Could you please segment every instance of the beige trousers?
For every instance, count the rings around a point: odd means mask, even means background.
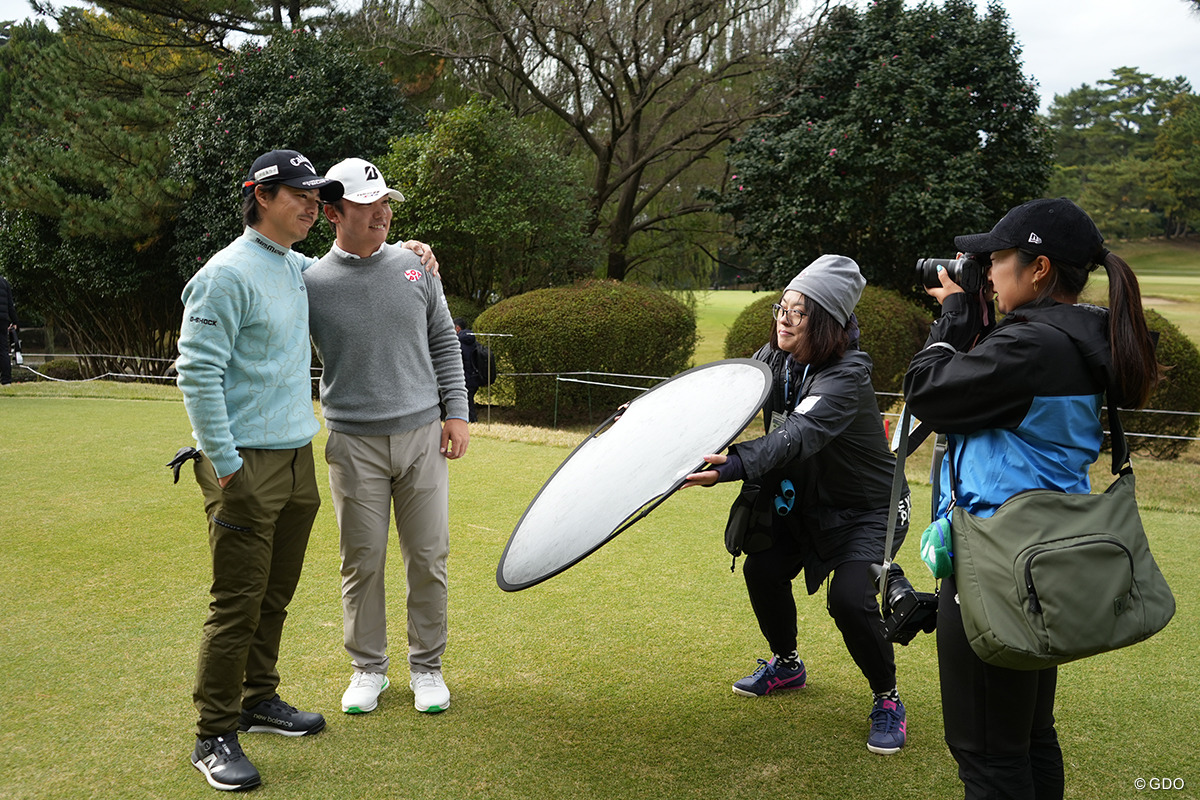
[[[340,531],[344,640],[355,670],[385,674],[388,669],[385,570],[391,515],[394,510],[407,587],[406,606],[410,669],[419,672],[439,671],[447,639],[447,559],[449,543],[448,474],[447,460],[440,452],[441,423],[435,422],[416,430],[392,436],[360,436],[331,431],[325,451],[334,508]]]

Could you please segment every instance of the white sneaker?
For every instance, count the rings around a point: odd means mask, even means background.
[[[341,703],[343,712],[351,714],[368,713],[377,707],[379,694],[390,685],[386,674],[355,671],[353,675],[348,688],[343,694]]]
[[[446,710],[450,704],[450,695],[440,671],[438,672],[410,672],[410,687],[414,692],[415,700],[414,705],[419,712],[434,713]]]

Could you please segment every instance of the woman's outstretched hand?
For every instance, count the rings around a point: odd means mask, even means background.
[[[715,485],[718,481],[719,475],[716,470],[708,469],[686,475],[686,480],[681,488],[689,488],[695,486],[710,486]],[[703,457],[707,465],[720,465],[726,462],[728,456],[717,454],[710,454]]]

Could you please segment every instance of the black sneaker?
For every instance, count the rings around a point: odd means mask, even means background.
[[[261,784],[260,773],[243,753],[235,731],[228,734],[198,740],[191,758],[192,763],[205,777],[210,786],[218,790],[231,791],[251,789]]]
[[[241,711],[238,731],[245,733],[266,732],[295,737],[315,734],[322,730],[326,724],[323,716],[318,713],[299,711],[276,696],[271,699],[261,702],[253,707]]]

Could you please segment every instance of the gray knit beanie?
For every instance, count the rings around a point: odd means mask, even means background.
[[[819,257],[804,269],[788,284],[785,291],[797,291],[820,305],[836,319],[840,325],[846,325],[861,296],[866,281],[855,261],[845,256],[827,254]]]

